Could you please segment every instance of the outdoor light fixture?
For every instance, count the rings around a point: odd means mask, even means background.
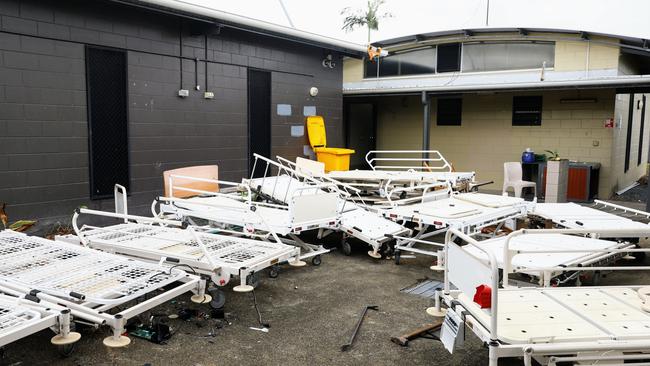
[[[309,95],[312,97],[316,97],[318,95],[319,91],[320,90],[316,87],[311,87],[309,91]]]

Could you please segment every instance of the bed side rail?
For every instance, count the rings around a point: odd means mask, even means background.
[[[636,217],[640,217],[644,219],[648,223],[647,221],[650,221],[650,212],[648,212],[631,208],[604,201],[600,200],[594,200],[594,203],[593,207],[597,209],[611,209],[613,214],[617,214],[616,210],[620,212],[636,218]]]
[[[510,248],[513,238],[523,235],[530,234],[574,234],[581,235],[594,234],[613,237],[621,236],[621,233],[626,233],[625,229],[603,229],[599,230],[589,229],[520,229],[507,235],[504,243],[503,252],[503,287],[510,287],[508,280],[510,274],[519,272],[519,269],[513,267],[512,262],[515,255],[522,254],[538,254],[561,253],[606,253],[615,254],[619,253],[623,254],[632,253],[650,253],[650,248],[621,248],[599,249],[560,249],[538,250],[512,249]],[[543,267],[526,266],[520,272],[533,271],[569,272],[572,271],[627,271],[650,270],[650,266],[571,266]]]
[[[453,168],[440,152],[436,150],[374,150],[367,153],[365,159],[369,167],[373,170],[402,170],[427,171],[452,172]]]

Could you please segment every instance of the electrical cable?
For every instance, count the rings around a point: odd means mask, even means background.
[[[256,298],[255,291],[251,291],[254,305],[257,315],[258,319],[259,326],[260,325],[266,328],[270,328],[270,324],[267,322],[263,322],[262,318],[258,305]]]
[[[172,270],[178,267],[185,267],[191,270],[191,271],[194,275],[198,275],[198,274],[194,268],[187,264],[178,264],[170,267],[168,271],[161,271],[153,275],[148,279],[151,280],[156,277],[162,275],[171,275]]]

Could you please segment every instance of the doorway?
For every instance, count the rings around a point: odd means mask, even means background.
[[[376,149],[376,109],[374,103],[368,102],[350,102],[345,104],[346,147],[356,150],[350,159],[350,169],[368,169],[365,157],[368,152]]]
[[[249,176],[256,177],[263,175],[263,167],[258,166],[257,170],[253,172],[254,160],[254,154],[258,154],[269,158],[271,154],[271,73],[267,71],[248,69],[248,166]]]
[[[89,145],[89,178],[91,199],[99,199],[113,196],[114,184],[123,185],[128,191],[129,187],[129,161],[127,91],[127,53],[123,50],[86,46],[86,55],[87,104]]]

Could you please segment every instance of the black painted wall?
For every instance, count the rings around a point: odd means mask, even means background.
[[[103,209],[112,208],[112,200],[89,201],[88,150],[84,45],[89,44],[128,49],[128,98],[131,189],[131,207],[143,213],[154,197],[162,192],[162,171],[189,165],[219,164],[221,179],[239,181],[247,172],[247,115],[246,76],[248,67],[272,71],[272,153],[292,159],[303,154],[306,137],[290,137],[291,126],[303,124],[303,106],[316,106],[317,113],[326,117],[329,145],[342,145],[342,76],[341,61],[335,69],[323,68],[321,61],[329,51],[314,47],[226,28],[209,28],[207,60],[208,90],[215,93],[214,100],[205,100],[205,62],[199,61],[195,71],[195,58],[205,59],[205,26],[175,17],[102,1],[0,0],[0,202],[7,202],[10,218],[66,219],[81,205]],[[182,33],[182,87],[190,90],[190,97],[183,99],[176,96],[181,84],[180,39]],[[292,116],[277,116],[276,104],[291,104]],[[320,92],[314,99],[308,95],[311,86],[317,86]],[[201,91],[194,90],[196,78]]]

